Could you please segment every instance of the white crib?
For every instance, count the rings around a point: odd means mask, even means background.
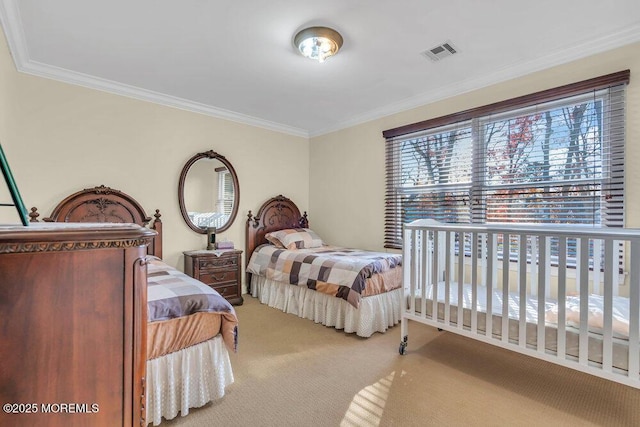
[[[402,315],[400,354],[407,353],[409,319],[638,388],[640,384],[640,230],[604,228],[455,224],[440,223],[430,220],[419,220],[405,225],[403,252],[404,305]]]

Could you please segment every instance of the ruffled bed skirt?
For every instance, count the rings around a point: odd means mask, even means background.
[[[320,293],[302,286],[297,286],[273,281],[257,275],[252,275],[251,285],[252,295],[258,298],[261,303],[321,324],[343,330],[348,333],[355,333],[362,337],[369,337],[376,332],[383,332],[400,322],[401,314],[402,288],[382,294],[362,298],[358,310],[343,299]]]
[[[234,379],[228,352],[221,335],[204,342],[170,354],[147,361],[146,399],[147,417],[147,423],[153,422],[154,426],[160,424],[162,417],[166,419],[172,419],[180,412],[182,416],[186,416],[191,408],[200,407],[213,400],[221,398],[225,393],[225,387],[233,383]]]

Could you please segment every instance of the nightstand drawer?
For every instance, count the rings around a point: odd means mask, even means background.
[[[235,284],[228,284],[230,285],[216,286],[212,286],[220,295],[228,299],[228,298],[233,297],[239,297],[238,288]]]
[[[238,264],[238,257],[210,257],[208,258],[199,260],[199,266],[200,270],[211,269],[215,269],[227,267],[231,267],[236,268]]]
[[[199,280],[206,284],[215,286],[224,284],[229,283],[235,284],[238,280],[238,273],[237,269],[220,269],[222,270],[210,271],[200,271]]]

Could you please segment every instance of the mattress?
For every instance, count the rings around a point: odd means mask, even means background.
[[[600,364],[603,358],[602,311],[602,298],[598,296],[590,296],[589,303],[590,309],[589,318],[588,361]],[[625,334],[625,323],[624,315],[626,298],[616,297],[614,301],[614,311],[617,315],[616,327],[612,341],[612,363],[615,368],[627,371],[628,365],[628,338]],[[579,306],[579,297],[567,296],[566,351],[567,358],[577,358],[579,354],[579,331],[576,321],[576,306]],[[558,351],[557,300],[545,298],[545,349],[554,354]],[[536,349],[538,336],[538,297],[528,295],[526,299],[525,346]],[[519,309],[519,295],[511,291],[508,295],[508,339],[511,343],[518,344],[520,334]],[[492,307],[491,336],[497,340],[502,339],[502,289],[493,289]],[[477,330],[486,336],[486,287],[477,285]],[[462,291],[463,328],[469,330],[471,326],[472,306],[472,286],[465,284]],[[457,326],[458,312],[458,284],[454,282],[450,286],[450,326]],[[439,282],[437,294],[438,321],[444,323],[445,315],[445,284]],[[416,313],[422,313],[422,296],[406,296],[405,304],[408,309],[413,299]],[[430,284],[426,290],[426,315],[432,317],[433,288]],[[626,325],[626,332],[628,335],[628,319]]]

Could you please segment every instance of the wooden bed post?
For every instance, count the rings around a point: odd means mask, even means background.
[[[162,228],[163,224],[160,218],[161,216],[159,209],[156,209],[154,216],[155,218],[150,228],[157,232],[157,235],[153,241],[152,246],[153,246],[151,254],[158,257],[162,259],[163,251]]]

